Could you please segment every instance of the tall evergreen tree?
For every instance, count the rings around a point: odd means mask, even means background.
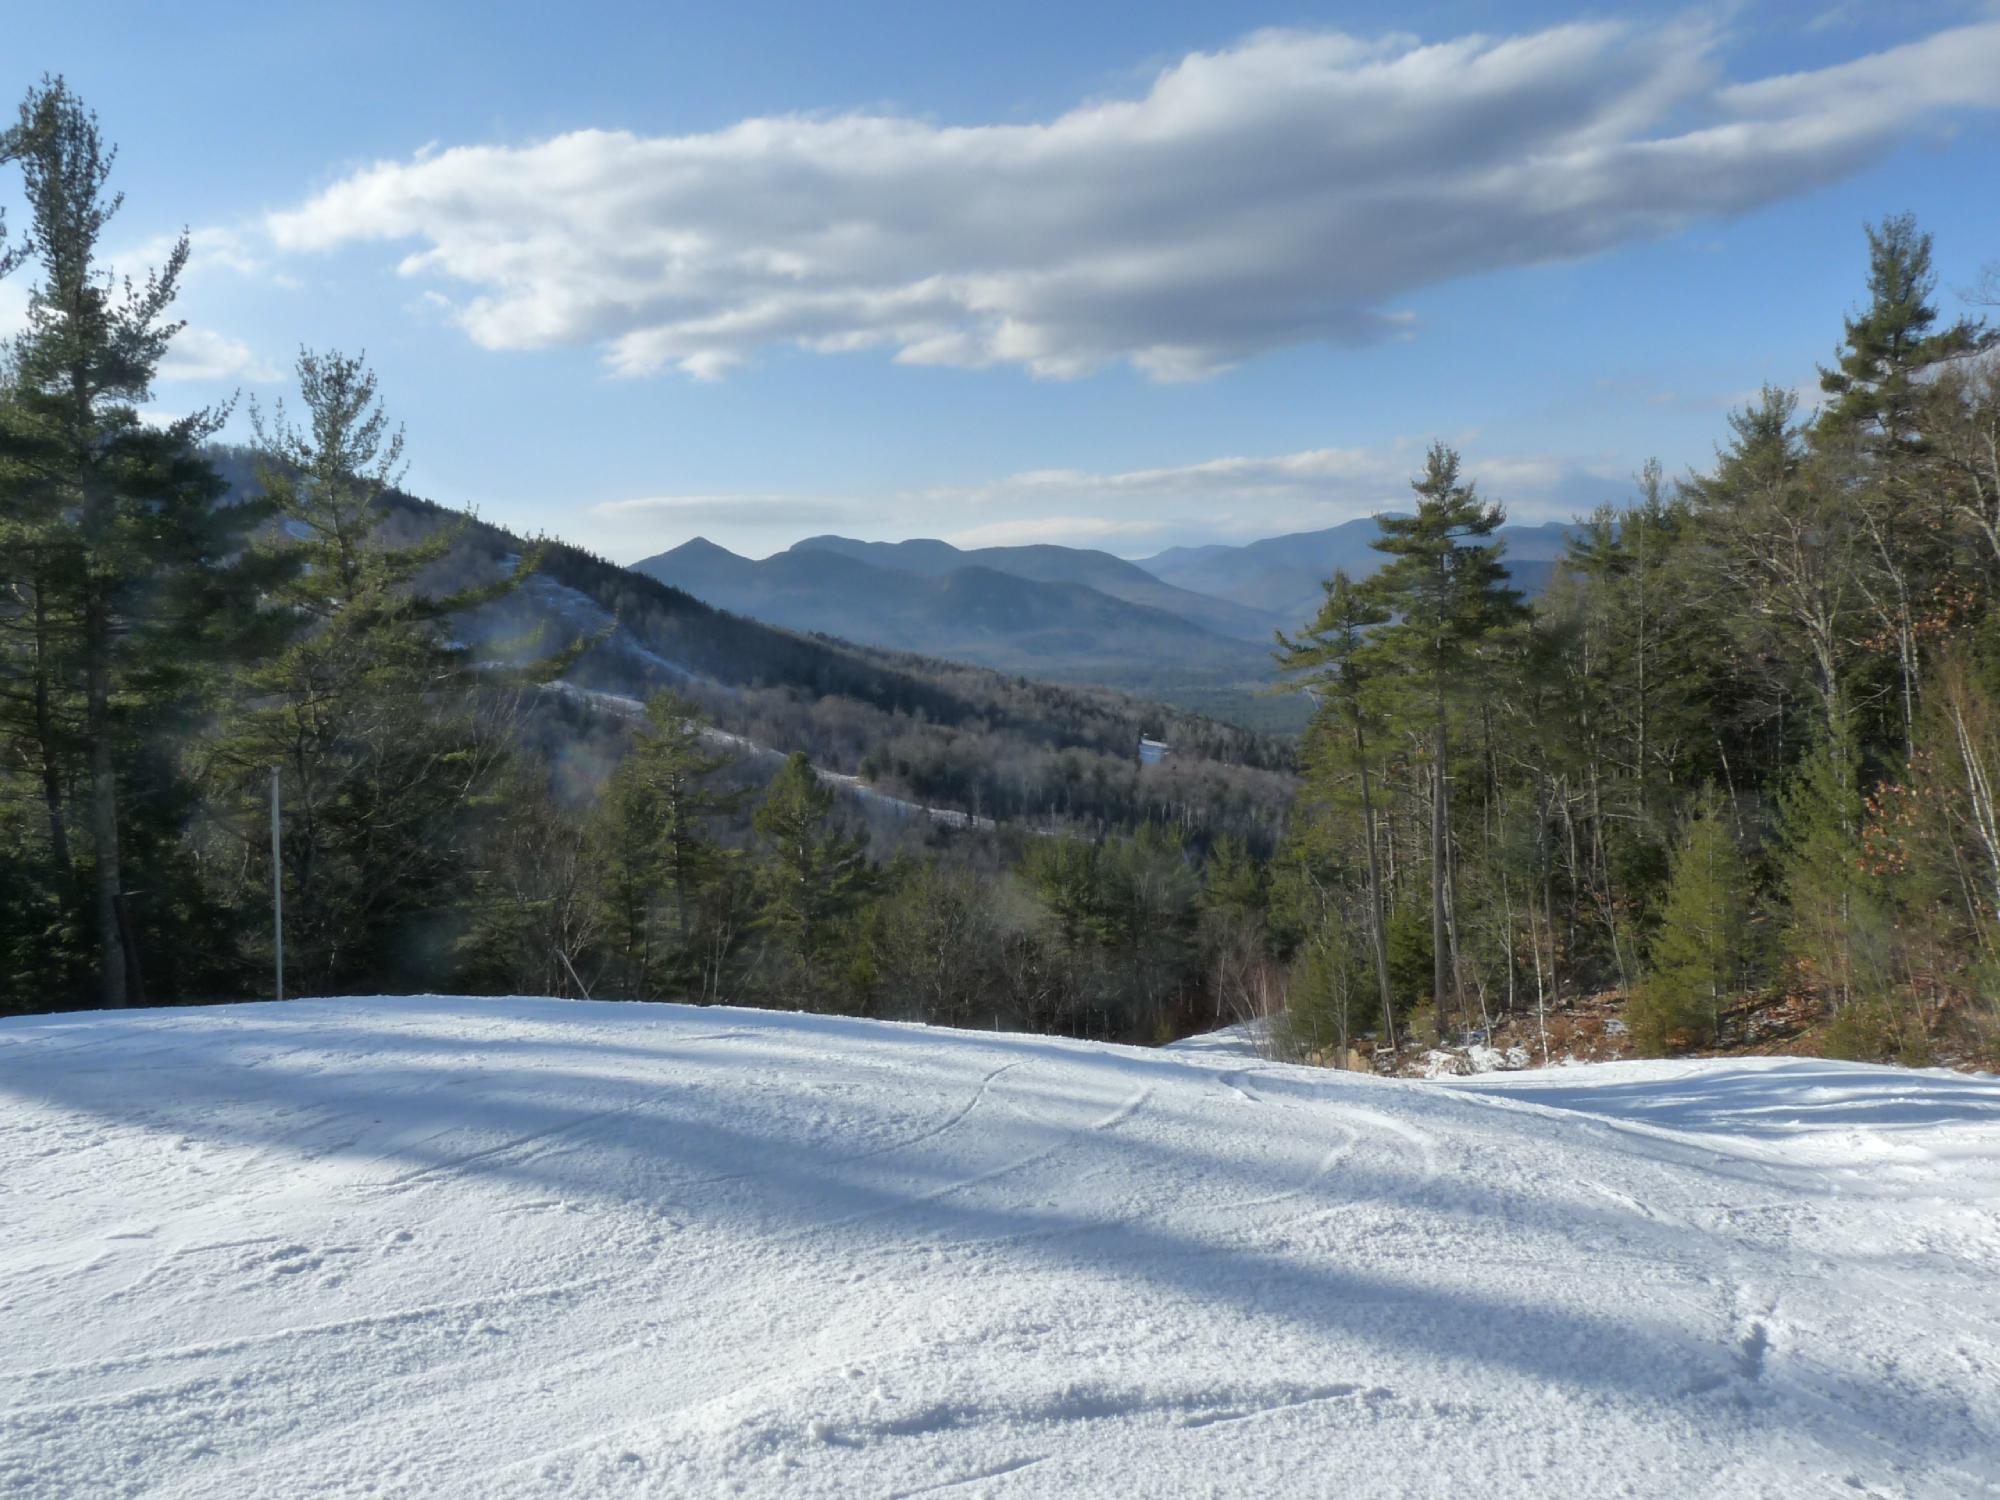
[[[1308,744],[1315,752],[1304,769],[1308,778],[1332,779],[1343,767],[1352,769],[1356,781],[1368,884],[1368,946],[1375,978],[1385,1041],[1395,1047],[1394,1006],[1387,954],[1386,909],[1372,779],[1374,751],[1371,741],[1380,724],[1370,680],[1368,651],[1371,633],[1390,623],[1393,616],[1374,591],[1358,585],[1341,569],[1327,581],[1320,611],[1298,640],[1278,636],[1280,671],[1309,675],[1306,687],[1315,700],[1315,717],[1327,719],[1326,733],[1308,735]]]
[[[1377,518],[1381,534],[1371,545],[1391,558],[1372,581],[1379,597],[1397,617],[1376,636],[1371,652],[1385,675],[1402,675],[1423,703],[1430,736],[1430,857],[1434,996],[1440,1016],[1462,1013],[1451,907],[1450,722],[1455,703],[1482,673],[1481,650],[1496,634],[1528,618],[1520,593],[1508,586],[1500,542],[1489,540],[1505,519],[1504,508],[1481,500],[1472,482],[1462,477],[1459,454],[1438,442],[1428,452],[1425,473],[1411,484],[1418,501],[1414,516]]]
[[[868,877],[862,842],[841,832],[834,824],[834,793],[818,776],[804,752],[794,752],[773,779],[752,821],[764,848],[759,873],[763,904],[762,921],[787,976],[783,986],[795,1001],[818,1009],[835,1005],[833,959],[848,934],[842,929],[866,892]]]
[[[1960,561],[1950,533],[1950,500],[1930,460],[1937,428],[1951,424],[1955,390],[1932,379],[1939,367],[1992,346],[1993,335],[1969,319],[1939,328],[1931,240],[1907,213],[1869,227],[1868,304],[1845,323],[1845,340],[1835,368],[1822,371],[1822,387],[1833,399],[1821,411],[1813,432],[1814,444],[1841,472],[1868,548],[1856,582],[1877,625],[1870,646],[1894,661],[1900,722],[1900,749],[1906,757],[1914,748],[1923,638],[1929,633]]]
[[[1021,871],[1048,918],[1058,947],[1073,958],[1108,939],[1108,919],[1104,910],[1099,845],[1071,836],[1055,836],[1032,841],[1023,852]]]
[[[604,789],[593,827],[613,943],[618,948],[623,992],[633,998],[698,991],[701,947],[696,930],[705,896],[730,854],[713,837],[712,825],[741,806],[742,796],[713,786],[712,779],[735,761],[733,756],[710,749],[705,738],[706,716],[697,705],[668,690],[647,701],[647,721]]]
[[[359,357],[306,351],[297,362],[305,425],[292,422],[284,408],[252,414],[259,442],[258,482],[279,523],[258,549],[282,575],[270,589],[289,630],[239,681],[239,695],[214,754],[233,793],[246,873],[263,868],[262,830],[270,770],[281,771],[284,809],[282,852],[290,965],[305,988],[329,992],[364,984],[419,952],[421,934],[459,901],[470,881],[469,833],[474,808],[507,754],[504,714],[480,695],[497,684],[443,628],[448,618],[497,599],[518,585],[535,558],[468,587],[440,592],[424,588],[424,573],[446,557],[458,533],[444,526],[405,546],[386,540],[384,498],[400,473],[403,436],[391,427],[372,375]]]
[[[1535,824],[1543,824],[1559,785],[1574,785],[1587,806],[1576,895],[1590,907],[1609,947],[1621,985],[1630,982],[1647,911],[1665,883],[1677,788],[1725,773],[1741,729],[1742,710],[1732,686],[1741,658],[1729,636],[1718,636],[1702,607],[1704,539],[1683,496],[1671,493],[1660,464],[1649,461],[1638,474],[1636,498],[1623,506],[1602,506],[1572,531],[1550,587],[1538,604],[1537,627],[1513,716],[1526,732],[1515,741],[1532,746],[1535,774],[1547,779],[1532,804]]]
[[[1845,337],[1834,368],[1821,370],[1821,388],[1834,399],[1820,413],[1818,423],[1822,432],[1859,434],[1876,453],[1909,453],[1921,449],[1925,442],[1927,397],[1922,376],[1938,364],[1992,347],[1996,334],[1969,318],[1939,328],[1932,236],[1918,229],[1913,215],[1902,213],[1865,228],[1868,242],[1867,306],[1845,320]]]
[[[68,869],[79,829],[86,845],[97,997],[104,1006],[121,1006],[143,997],[141,925],[128,903],[126,840],[132,825],[121,777],[142,774],[157,805],[173,775],[168,737],[198,692],[204,667],[229,654],[254,616],[255,570],[243,557],[243,535],[260,517],[255,507],[222,505],[224,486],[199,449],[222,419],[205,411],[159,427],[140,420],[157,368],[181,325],[168,317],[190,249],[184,235],[140,285],[117,279],[100,261],[99,241],[123,200],[107,188],[113,161],[94,116],[58,77],[30,89],[5,148],[21,164],[31,223],[26,245],[41,271],[14,354],[12,388],[0,409],[0,480],[6,499],[0,541],[11,604],[9,669],[28,719],[17,731],[35,748],[54,867]],[[79,785],[85,793],[81,818],[72,809]]]

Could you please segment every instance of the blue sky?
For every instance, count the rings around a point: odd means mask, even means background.
[[[1936,235],[1946,303],[2000,255],[2000,7],[1988,1],[1594,9],[1531,3],[1249,7],[1156,0],[1136,5],[233,5],[39,7],[7,19],[15,94],[43,70],[64,72],[121,146],[115,261],[135,271],[183,224],[197,237],[181,351],[156,397],[172,413],[242,392],[278,397],[297,346],[365,348],[409,437],[414,491],[631,560],[699,535],[760,555],[813,532],[1098,544],[1124,555],[1330,524],[1393,504],[1431,437],[1458,443],[1486,488],[1522,520],[1562,517],[1618,494],[1649,455],[1676,469],[1706,460],[1729,408],[1761,384],[1807,385],[1860,290],[1863,221],[1908,208]],[[0,286],[0,323],[19,313],[21,277]]]

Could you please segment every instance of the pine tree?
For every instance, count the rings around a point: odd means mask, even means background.
[[[842,924],[854,914],[867,890],[869,876],[860,839],[846,836],[834,824],[834,793],[818,776],[804,752],[794,752],[774,778],[753,817],[753,827],[764,845],[758,880],[763,900],[761,921],[786,971],[786,988],[794,1001],[816,1008],[833,1008],[834,958],[845,937]]]
[[[1661,464],[1648,460],[1637,476],[1638,497],[1627,506],[1600,508],[1573,532],[1561,563],[1565,582],[1576,582],[1589,605],[1582,620],[1581,663],[1592,677],[1591,737],[1605,747],[1604,760],[1631,789],[1637,820],[1644,824],[1660,807],[1664,783],[1682,768],[1674,758],[1705,742],[1713,725],[1713,681],[1723,666],[1711,637],[1690,619],[1692,601],[1686,556],[1697,543],[1686,499],[1671,493]]]
[[[1734,653],[1700,609],[1704,535],[1691,519],[1687,498],[1671,494],[1660,464],[1648,461],[1637,476],[1637,495],[1630,504],[1601,507],[1571,532],[1552,586],[1539,602],[1537,627],[1523,663],[1522,702],[1516,712],[1537,750],[1537,769],[1547,781],[1513,811],[1532,825],[1530,844],[1513,844],[1518,866],[1546,896],[1547,810],[1558,801],[1554,783],[1572,780],[1586,801],[1577,894],[1593,911],[1622,985],[1636,977],[1637,935],[1665,883],[1674,823],[1674,786],[1723,775],[1740,714],[1731,685]],[[1546,985],[1546,969],[1537,967],[1536,983]]]
[[[1971,319],[1938,328],[1932,235],[1919,231],[1913,216],[1905,213],[1866,227],[1869,252],[1866,308],[1845,320],[1845,338],[1834,368],[1821,370],[1821,389],[1835,399],[1821,411],[1818,422],[1821,432],[1858,434],[1876,454],[1915,453],[1923,448],[1926,434],[1924,373],[1938,364],[1992,347],[1997,334]]]
[[[1906,758],[1914,748],[1923,637],[1934,628],[1938,598],[1950,596],[1960,559],[1950,534],[1948,498],[1930,461],[1936,429],[1951,425],[1956,389],[1933,378],[1939,367],[1993,347],[1995,334],[1966,319],[1939,329],[1930,235],[1918,232],[1913,217],[1903,214],[1869,228],[1868,305],[1845,323],[1845,341],[1834,369],[1822,371],[1822,388],[1834,398],[1822,411],[1813,431],[1813,445],[1840,469],[1868,546],[1858,582],[1876,625],[1871,649],[1894,658],[1900,716],[1900,749]]]
[[[696,704],[668,690],[648,700],[646,723],[605,787],[592,827],[613,944],[619,953],[623,992],[630,997],[680,996],[699,991],[701,946],[697,930],[704,897],[730,855],[713,838],[710,826],[742,805],[741,795],[712,786],[712,778],[734,763],[734,756],[707,748],[706,717]]]
[[[254,625],[259,569],[243,552],[243,534],[261,518],[257,507],[223,505],[224,485],[199,450],[222,418],[205,410],[158,428],[140,421],[156,370],[181,325],[167,318],[190,250],[184,235],[141,285],[118,280],[99,261],[99,241],[123,200],[107,188],[113,158],[92,115],[58,77],[30,89],[3,151],[21,164],[31,224],[25,245],[43,273],[30,298],[27,329],[15,346],[10,390],[0,405],[0,561],[8,588],[8,697],[26,713],[9,731],[34,748],[52,868],[66,882],[73,860],[87,860],[97,996],[105,1006],[142,1000],[143,923],[128,904],[128,837],[134,829],[122,778],[139,775],[155,809],[176,794],[171,735],[193,711],[207,670],[232,656]]]
[[[1724,808],[1712,792],[1703,798],[1675,855],[1660,926],[1650,945],[1648,971],[1636,988],[1625,1015],[1637,1048],[1646,1055],[1660,1055],[1680,1047],[1704,1045],[1716,1040],[1725,1001],[1744,984],[1750,949],[1750,879]]]
[[[1381,719],[1373,704],[1367,653],[1371,633],[1392,622],[1392,613],[1371,590],[1358,585],[1341,569],[1327,581],[1320,611],[1297,641],[1278,635],[1280,671],[1310,675],[1305,688],[1315,700],[1315,717],[1329,720],[1326,734],[1308,734],[1308,744],[1318,751],[1304,768],[1309,781],[1328,782],[1350,768],[1356,777],[1368,886],[1368,946],[1375,976],[1384,1037],[1391,1050],[1395,1045],[1394,1008],[1386,945],[1386,911],[1372,783],[1372,737]]]
[[[386,541],[384,499],[400,472],[404,436],[390,425],[373,376],[358,357],[306,351],[297,366],[306,423],[253,409],[262,495],[280,523],[257,549],[281,575],[270,587],[288,630],[243,677],[213,755],[233,793],[246,873],[262,868],[269,775],[280,769],[284,809],[282,851],[289,963],[302,990],[332,992],[364,984],[435,947],[425,935],[460,905],[471,871],[470,835],[478,804],[506,760],[508,731],[498,675],[476,673],[467,647],[448,639],[444,622],[516,588],[536,559],[466,588],[436,594],[423,587],[423,575],[449,553],[458,532],[445,526],[406,546]]]
[[[1032,841],[1023,852],[1021,872],[1048,918],[1059,950],[1073,959],[1109,939],[1109,920],[1105,909],[1099,846],[1071,836],[1053,836]]]
[[[1501,543],[1486,541],[1505,520],[1504,508],[1480,500],[1471,481],[1462,478],[1459,454],[1438,442],[1428,453],[1425,474],[1411,485],[1419,500],[1413,517],[1378,517],[1381,535],[1371,544],[1392,559],[1372,580],[1374,591],[1397,617],[1377,635],[1370,652],[1383,676],[1402,675],[1422,701],[1430,735],[1430,853],[1434,997],[1440,1014],[1462,1012],[1453,928],[1450,821],[1450,718],[1457,699],[1480,676],[1480,649],[1497,633],[1527,619],[1520,593],[1507,585]]]

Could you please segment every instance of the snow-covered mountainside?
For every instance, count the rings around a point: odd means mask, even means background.
[[[0,1490],[11,1495],[1070,1495],[1975,1496],[2000,1488],[2000,1082],[1800,1061],[1635,1064],[1428,1084],[1313,1072],[1222,1053],[1171,1053],[770,1013],[663,1006],[421,998],[61,1016],[0,1022]]]

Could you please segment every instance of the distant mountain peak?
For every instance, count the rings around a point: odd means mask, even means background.
[[[690,560],[704,558],[726,558],[742,560],[741,556],[701,536],[697,536],[657,556],[662,557],[675,557]]]

